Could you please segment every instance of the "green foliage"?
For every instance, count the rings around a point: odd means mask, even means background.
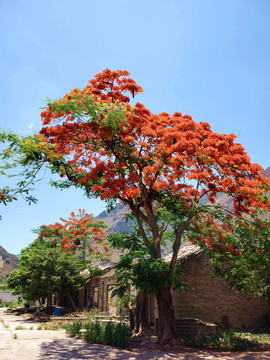
[[[24,199],[30,204],[38,200],[30,194],[34,190],[32,186],[38,181],[39,181],[38,174],[45,163],[46,157],[39,146],[41,142],[40,137],[31,136],[23,137],[15,134],[15,133],[0,129],[0,144],[3,144],[0,150],[0,175],[2,175],[9,179],[9,186],[0,189],[0,202],[7,206],[7,203],[17,199],[17,195],[21,194]]]
[[[51,248],[49,243],[41,239],[37,239],[26,248],[22,250],[22,252],[19,264],[19,269],[13,271],[7,280],[7,285],[9,289],[13,289],[12,294],[20,294],[28,301],[46,297],[50,294],[54,294],[57,293],[65,295],[69,294],[74,295],[81,288],[84,278],[81,272],[85,269],[86,265],[84,264],[79,256],[72,253],[61,252],[58,247]]]
[[[84,340],[87,341],[92,342],[94,343],[99,341],[100,340],[101,326],[97,321],[93,322],[94,321],[90,320],[85,324],[86,333],[84,335]]]
[[[236,333],[230,330],[230,331],[224,333],[219,335],[208,335],[204,334],[200,335],[197,339],[192,337],[187,337],[183,339],[184,345],[194,347],[212,348],[216,349],[234,351],[245,351],[251,348],[252,344],[248,340],[244,338],[238,333]]]
[[[128,333],[129,329],[125,324],[119,323],[116,325],[109,321],[106,326],[102,326],[98,321],[89,320],[84,326],[86,330],[84,336],[84,340],[94,343],[98,343],[102,344],[111,345],[124,348],[128,345],[128,338],[129,340]]]
[[[82,322],[79,320],[75,320],[72,324],[68,324],[66,327],[66,332],[70,335],[75,337],[79,337],[81,336]]]
[[[115,327],[113,337],[112,345],[123,348],[127,346],[128,342],[128,328],[125,324],[121,323],[118,323]]]
[[[113,323],[112,322],[108,322],[105,328],[104,335],[104,344],[108,345],[112,345],[113,343],[114,327]]]
[[[16,328],[15,326],[15,330],[23,330],[26,328],[20,325],[19,324]]]
[[[185,287],[185,283],[180,283],[178,279],[181,272],[180,264],[177,264],[172,272],[169,265],[164,259],[151,257],[147,248],[144,244],[142,239],[137,230],[132,233],[130,234],[125,233],[108,235],[108,240],[111,246],[113,247],[125,249],[125,253],[121,254],[118,262],[115,267],[117,278],[117,284],[112,294],[114,296],[116,295],[121,298],[125,296],[129,290],[130,286],[136,286],[134,287],[141,290],[145,293],[158,293],[165,284],[172,284],[175,288],[182,289]]]
[[[4,302],[2,301],[4,300],[0,299],[0,308],[6,307],[9,308],[15,308],[21,305],[21,301],[16,301],[12,300],[9,302]]]
[[[230,227],[231,231],[227,233],[224,232],[220,238],[212,231],[213,241],[207,246],[203,241],[199,244],[204,247],[212,262],[214,270],[213,275],[217,277],[223,277],[228,281],[231,287],[235,287],[239,291],[244,291],[251,294],[260,295],[267,293],[269,291],[270,283],[270,219],[265,219],[251,218],[248,220],[243,218],[235,219],[231,219],[227,217],[220,218],[220,222],[226,225],[226,227]],[[203,234],[204,228],[200,227],[199,231]],[[196,232],[193,232],[193,237],[196,237]]]

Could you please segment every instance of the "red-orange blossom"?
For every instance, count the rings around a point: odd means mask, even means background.
[[[147,247],[154,258],[161,258],[161,240],[166,228],[166,219],[160,220],[160,211],[168,199],[179,209],[179,219],[175,213],[172,225],[176,237],[172,247],[173,254],[169,271],[174,272],[177,255],[184,232],[196,217],[206,209],[200,201],[204,195],[213,206],[218,193],[224,192],[233,198],[232,212],[237,216],[256,212],[258,207],[269,212],[270,202],[266,195],[270,182],[268,177],[262,174],[262,167],[257,164],[252,164],[243,146],[235,141],[235,134],[220,134],[212,131],[209,124],[205,122],[195,122],[190,115],[183,115],[179,112],[154,114],[139,102],[131,107],[129,93],[133,96],[142,91],[141,87],[130,77],[128,71],[106,69],[91,79],[83,90],[75,89],[57,101],[49,102],[47,109],[41,113],[44,126],[40,133],[51,148],[52,163],[53,169],[68,180],[68,184],[84,188],[87,194],[99,197],[104,200],[118,199],[129,206],[137,221],[141,235]],[[164,288],[156,295],[159,308],[160,318],[164,326],[163,341],[171,338],[174,328],[170,319],[174,318],[170,296],[170,284],[164,284]],[[146,225],[151,233],[145,231]]]

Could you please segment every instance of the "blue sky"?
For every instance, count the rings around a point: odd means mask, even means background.
[[[0,0],[0,58],[1,76],[0,87],[1,127],[11,129],[21,134],[31,134],[41,129],[40,108],[44,106],[46,97],[60,98],[73,87],[84,87],[87,81],[104,68],[119,69],[128,69],[135,80],[144,88],[144,92],[136,100],[142,102],[154,113],[179,111],[192,115],[195,121],[208,121],[214,131],[237,134],[239,142],[243,144],[253,161],[265,167],[270,166],[269,136],[270,132],[270,40],[270,2],[266,0],[138,0],[134,1],[124,0],[48,0],[44,1],[28,0]],[[0,244],[9,251],[17,254],[35,238],[31,230],[43,224],[55,223],[60,217],[67,217],[71,211],[83,208],[97,215],[105,208],[105,204],[97,200],[88,200],[77,190],[58,191],[48,186],[49,174],[46,174],[35,195],[39,199],[38,204],[29,206],[21,200],[5,206],[0,204],[0,209],[3,219],[0,223]],[[0,187],[8,184],[7,180],[0,177]]]

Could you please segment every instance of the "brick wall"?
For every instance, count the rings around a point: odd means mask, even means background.
[[[211,272],[211,265],[207,256],[203,253],[190,258],[183,263],[182,266],[184,273],[181,278],[181,280],[187,281],[194,290],[177,291],[173,291],[173,298],[176,314],[176,318],[187,317],[195,317],[205,321],[219,323],[222,327],[245,328],[250,328],[255,326],[263,314],[270,314],[270,309],[269,302],[264,298],[260,297],[248,296],[238,292],[230,288],[224,279],[213,278],[210,276]]]
[[[101,311],[107,312],[113,315],[119,315],[119,310],[116,305],[117,299],[116,297],[111,298],[111,292],[110,287],[116,284],[116,280],[114,275],[114,271],[112,269],[107,271],[102,275],[93,279],[88,283],[86,283],[79,293],[78,298],[78,308],[92,307],[93,306],[97,308]],[[94,302],[95,298],[97,298],[97,303]]]

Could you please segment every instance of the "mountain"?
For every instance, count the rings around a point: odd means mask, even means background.
[[[270,167],[269,167],[265,169],[264,173],[266,173],[270,178]]]
[[[17,263],[18,265],[19,260],[17,256],[13,254],[11,254],[7,251],[1,246],[0,247],[0,256],[2,256],[3,264],[3,269],[0,270],[0,278],[6,279],[13,270],[17,268]]]
[[[131,232],[135,223],[135,221],[131,219],[130,218],[127,222],[126,219],[126,215],[130,212],[128,208],[128,207],[123,204],[118,203],[113,210],[109,211],[111,212],[104,211],[94,218],[94,220],[102,220],[108,227],[107,232],[112,233]]]

